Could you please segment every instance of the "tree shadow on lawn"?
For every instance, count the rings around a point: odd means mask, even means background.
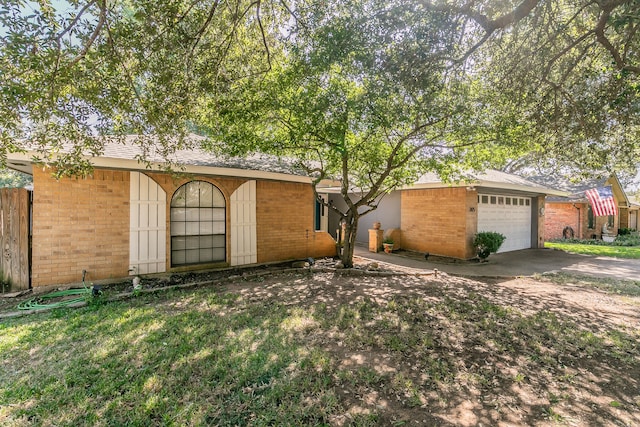
[[[284,287],[278,282],[257,287],[249,286],[243,293],[248,299],[277,298],[282,303],[314,308],[322,319],[334,319],[313,335],[312,342],[329,349],[346,366],[357,366],[387,372],[390,365],[395,370],[383,382],[386,388],[400,377],[407,379],[404,396],[375,389],[361,395],[386,396],[384,405],[399,401],[403,409],[411,408],[408,419],[419,419],[427,413],[457,425],[470,425],[503,423],[529,425],[562,420],[587,424],[638,423],[639,386],[638,331],[640,316],[636,307],[627,306],[597,290],[545,284],[530,279],[484,282],[444,276],[439,279],[400,275],[392,280],[377,277],[349,278],[327,275],[316,275],[312,278],[297,278]]]
[[[452,277],[384,276],[352,276],[331,272],[281,274],[234,282],[220,287],[180,292],[176,291],[72,311],[64,310],[1,323],[0,422],[4,425],[66,424],[71,425],[385,425],[413,421],[426,425],[544,425],[559,422],[587,425],[640,424],[640,362],[638,358],[638,312],[613,312],[613,304],[594,303],[598,311],[568,297],[562,287],[531,291],[537,282],[528,280],[487,283]]]

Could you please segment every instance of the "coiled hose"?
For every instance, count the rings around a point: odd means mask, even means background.
[[[86,270],[83,270],[82,280],[83,288],[81,289],[72,289],[52,292],[44,295],[35,297],[21,303],[16,307],[20,310],[35,310],[57,308],[68,306],[80,302],[86,301],[88,296],[92,294],[92,290],[86,287],[85,282]],[[55,299],[67,297],[79,294],[81,296],[74,298],[66,298],[60,301],[47,302]]]

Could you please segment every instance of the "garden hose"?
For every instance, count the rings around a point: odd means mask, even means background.
[[[21,303],[16,307],[20,310],[35,310],[56,308],[65,307],[80,302],[86,301],[88,296],[92,294],[92,289],[86,287],[85,280],[86,270],[83,270],[82,280],[83,288],[81,289],[72,289],[52,292],[44,295],[35,297]],[[58,298],[69,297],[67,296],[80,295],[80,297],[64,299],[60,301],[46,302]]]

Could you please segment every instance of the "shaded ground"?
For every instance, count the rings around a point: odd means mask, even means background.
[[[640,298],[633,287],[617,292],[614,284],[607,292],[568,277],[535,279],[531,278],[474,280],[444,275],[434,277],[418,270],[397,267],[395,275],[325,271],[287,272],[228,277],[215,286],[165,295],[149,296],[114,305],[61,314],[39,315],[0,323],[0,350],[6,355],[0,363],[0,382],[31,391],[20,393],[0,384],[0,425],[34,425],[83,424],[144,423],[154,425],[261,425],[284,424],[327,425],[500,425],[504,426],[589,425],[640,425]],[[104,358],[91,363],[114,370],[122,365],[129,376],[126,385],[111,392],[91,392],[94,380],[77,378],[65,361],[85,352],[92,358],[104,351]],[[56,340],[35,347],[28,340],[29,331],[20,330],[20,338],[7,335],[12,328],[56,330]],[[226,380],[218,364],[230,338],[242,341],[242,356],[223,366],[231,378]],[[85,350],[84,339],[66,344],[63,333],[54,328],[68,324],[81,324],[92,343]],[[164,405],[156,412],[145,413],[155,396],[180,403],[179,408]],[[81,396],[75,401],[51,404],[47,393]],[[223,324],[220,337],[206,327]],[[275,336],[282,340],[283,350],[268,342]],[[143,348],[147,333],[160,335]],[[20,362],[35,366],[12,373]],[[162,353],[184,345],[186,353]],[[48,365],[59,374],[39,371]],[[49,391],[37,389],[43,378]],[[43,419],[39,408],[44,407],[50,419]],[[153,366],[152,374],[137,366]],[[99,334],[102,328],[110,328],[103,338]],[[193,335],[202,337],[190,347]],[[3,348],[2,341],[17,340]],[[244,366],[246,359],[257,365]],[[111,374],[97,371],[100,378]]]
[[[599,290],[526,278],[509,280],[479,281],[443,276],[438,279],[407,276],[390,279],[370,278],[358,279],[326,275],[311,281],[300,279],[284,288],[279,281],[268,280],[258,289],[253,285],[242,286],[241,294],[253,301],[275,300],[298,307],[319,307],[340,317],[345,315],[343,306],[355,307],[356,317],[365,323],[362,328],[329,331],[311,328],[306,338],[310,345],[325,347],[341,366],[376,378],[370,382],[360,383],[353,389],[348,382],[342,385],[342,397],[350,406],[343,419],[334,419],[337,424],[350,421],[349,414],[376,413],[382,426],[401,421],[419,424],[440,425],[640,425],[640,298],[610,295]],[[617,338],[627,342],[624,352],[608,348]],[[394,315],[388,318],[385,312],[390,307]]]

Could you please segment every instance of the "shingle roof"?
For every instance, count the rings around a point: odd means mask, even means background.
[[[571,180],[549,175],[537,175],[535,176],[528,176],[527,179],[536,183],[550,187],[554,187],[569,193],[571,198],[576,198],[585,199],[584,192],[592,188],[603,187],[609,178],[609,175],[602,178],[581,179],[580,181],[572,182]]]
[[[168,159],[163,156],[159,148],[151,140],[150,149],[146,156],[147,161],[158,163],[164,163],[168,160],[174,163],[192,166],[217,167],[272,172],[303,176],[309,176],[306,172],[298,166],[294,159],[264,154],[253,154],[242,158],[222,155],[217,155],[203,149],[200,143],[205,139],[193,135],[192,140],[193,148],[177,150],[169,155]],[[142,147],[134,142],[136,136],[127,137],[122,141],[106,141],[103,153],[98,157],[117,159],[136,159],[143,155]]]
[[[531,191],[548,194],[550,192],[558,192],[553,186],[547,186],[527,179],[520,176],[495,170],[489,170],[482,172],[466,172],[464,182],[471,184],[480,186],[501,188],[510,187],[516,189],[520,189],[524,191]],[[442,183],[438,175],[434,173],[426,173],[419,178],[415,185],[421,185],[438,184]]]

